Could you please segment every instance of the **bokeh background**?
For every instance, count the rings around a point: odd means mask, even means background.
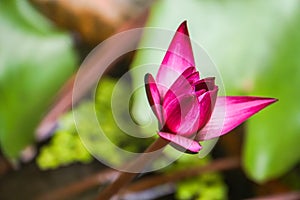
[[[67,0],[1,0],[0,7],[0,199],[93,199],[105,185],[113,180],[117,173],[95,160],[85,148],[78,136],[71,111],[73,82],[81,63],[91,50],[102,41],[119,32],[138,27],[154,27],[175,30],[182,21],[187,20],[191,38],[202,47],[214,62],[220,71],[227,95],[241,95],[264,96],[278,98],[278,102],[256,115],[231,133],[221,138],[210,155],[202,159],[192,155],[184,155],[176,162],[167,168],[142,176],[122,192],[123,199],[239,199],[265,197],[288,199],[299,199],[300,181],[300,170],[299,166],[300,116],[299,90],[300,84],[300,6],[299,0],[248,0],[244,1],[232,0],[191,0],[187,1],[173,0],[110,0],[106,1],[86,0],[75,1]],[[95,102],[99,120],[114,143],[129,151],[141,153],[154,138],[138,139],[122,134],[115,122],[111,110],[110,99],[112,91],[119,77],[134,66],[149,62],[160,63],[162,57],[154,57],[146,52],[135,51],[123,56],[111,66],[100,83],[94,100],[81,101],[74,109],[82,113],[82,123],[86,125],[86,133],[91,132],[95,127],[89,126],[89,119]],[[110,152],[106,156],[119,160],[114,151],[104,144],[97,147],[100,151]],[[154,42],[158,39],[153,35],[140,35],[141,41]],[[138,75],[133,75],[129,85],[124,85],[124,91],[129,91]],[[117,49],[119,45],[112,46],[103,57]],[[92,68],[89,73],[100,69]]]

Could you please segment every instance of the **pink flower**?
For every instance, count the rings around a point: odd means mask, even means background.
[[[193,53],[185,20],[178,28],[159,69],[155,80],[151,74],[145,74],[145,79],[146,91],[149,103],[159,123],[159,136],[164,139],[170,141],[173,146],[182,150],[186,150],[191,153],[198,153],[201,149],[200,141],[208,140],[226,134],[256,113],[278,100],[271,98],[254,97],[240,96],[217,96],[218,91],[218,87],[215,83],[215,79],[211,77],[207,78],[201,79],[198,71],[196,71]]]

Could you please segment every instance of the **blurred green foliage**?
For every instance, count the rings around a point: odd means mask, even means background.
[[[116,80],[111,78],[103,78],[99,83],[95,97],[95,101],[91,100],[84,100],[72,111],[66,114],[59,120],[58,127],[53,136],[49,145],[42,147],[41,152],[36,160],[41,169],[57,168],[57,167],[75,162],[87,162],[91,160],[91,155],[87,153],[87,150],[83,147],[76,129],[76,123],[80,125],[80,136],[84,138],[89,138],[88,143],[88,147],[92,146],[100,154],[102,158],[113,159],[117,162],[122,160],[115,151],[114,146],[108,144],[105,140],[101,141],[97,140],[92,134],[98,134],[98,127],[99,125],[110,141],[114,143],[117,146],[125,150],[132,152],[140,152],[141,149],[145,149],[148,145],[150,141],[146,139],[137,139],[128,135],[123,133],[116,123],[111,108],[111,98],[114,87],[116,83]],[[96,111],[98,123],[96,124],[90,123],[94,113]],[[80,118],[75,122],[72,112],[79,112]],[[119,107],[125,112],[125,106]],[[129,90],[121,90],[125,92]],[[121,86],[125,87],[127,86],[123,85]]]
[[[227,199],[227,189],[226,185],[222,180],[219,174],[215,173],[208,173],[193,178],[189,180],[183,181],[178,184],[178,189],[176,193],[176,198],[179,199],[185,199],[206,200],[223,200]]]
[[[227,187],[223,180],[221,176],[218,172],[206,173],[181,181],[177,185],[176,195],[176,199],[182,199],[211,200],[223,200],[227,199]],[[188,154],[183,154],[176,162],[164,169],[167,173],[185,169],[188,170],[191,166],[193,167],[200,166],[198,167],[204,166],[210,163],[211,161],[210,157],[208,156],[200,160],[197,156]]]
[[[281,0],[277,1],[267,0],[239,1],[235,0],[211,1],[192,0],[188,1],[172,0],[162,0],[156,2],[152,8],[147,26],[175,30],[182,21],[187,20],[191,38],[205,49],[220,71],[226,90],[226,95],[242,95],[265,96],[279,98],[279,102],[275,104],[253,117],[246,129],[247,134],[243,154],[243,164],[247,174],[254,180],[261,182],[266,181],[284,174],[294,166],[300,160],[299,148],[297,143],[300,139],[300,126],[299,115],[300,105],[298,101],[300,97],[297,88],[300,84],[300,47],[299,43],[300,34],[299,30],[300,22],[300,5],[298,0]],[[153,63],[160,64],[163,57],[152,51],[139,51],[131,67]],[[145,101],[145,94],[141,93],[137,96],[135,104],[137,115],[142,117],[144,111],[142,101]],[[159,38],[155,35],[145,34],[142,43],[156,44]],[[202,75],[207,75],[205,66],[200,66],[199,70]],[[137,84],[141,74],[134,74],[134,83]],[[200,63],[202,58],[197,56],[196,63]],[[148,70],[153,73],[153,68]]]
[[[132,152],[139,152],[148,146],[152,142],[151,138],[147,139],[148,138],[137,138],[129,135],[122,130],[117,123],[121,120],[126,120],[126,114],[128,111],[128,106],[122,97],[129,93],[131,89],[131,83],[127,83],[123,82],[124,83],[118,85],[120,93],[117,95],[121,98],[114,100],[118,102],[114,105],[117,112],[113,113],[112,108],[112,97],[115,85],[116,85],[117,81],[116,79],[108,78],[103,78],[99,83],[96,94],[95,103],[95,109],[101,128],[110,141],[111,141],[119,147],[125,150]]]
[[[92,161],[92,157],[83,145],[76,131],[76,128],[74,122],[72,113],[68,113],[60,119],[59,128],[55,132],[49,144],[43,146],[41,149],[36,161],[39,167],[44,170],[50,169],[54,169],[61,166],[68,165],[75,162],[88,163]]]
[[[34,141],[34,131],[50,103],[54,95],[73,71],[76,65],[76,56],[72,47],[72,41],[69,35],[56,30],[49,21],[44,18],[32,8],[28,1],[8,0],[2,0],[0,4],[0,24],[1,28],[0,41],[0,92],[1,96],[0,103],[0,145],[5,155],[10,158],[18,158],[20,151],[29,144]]]

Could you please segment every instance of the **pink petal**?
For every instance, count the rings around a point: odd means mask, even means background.
[[[202,89],[198,91],[195,91],[195,95],[198,97],[199,97],[206,92],[208,91],[204,89]]]
[[[187,68],[177,79],[171,86],[169,90],[166,93],[163,98],[165,100],[163,100],[165,105],[169,104],[170,101],[173,101],[173,99],[184,94],[192,94],[194,90],[194,89],[189,80],[187,80],[188,75],[191,70],[191,66],[190,68]]]
[[[188,138],[179,135],[163,132],[159,132],[158,134],[164,139],[174,143],[184,148],[185,149],[195,153],[198,153],[201,149],[202,148],[200,144],[197,142]]]
[[[154,79],[152,75],[150,74],[146,74],[145,77],[145,85],[147,97],[150,105],[154,113],[158,119],[161,125],[162,123],[163,125],[163,121],[161,107],[162,109],[161,103],[161,99],[160,94]]]
[[[191,44],[187,27],[186,22],[185,20],[179,27],[176,32],[173,38],[167,51],[157,74],[156,79],[158,83],[165,86],[166,87],[170,86],[170,79],[172,80],[176,79],[176,73],[179,77],[180,73],[181,75],[188,67],[195,66],[194,58]],[[196,71],[195,67],[193,67],[193,71],[195,72]]]
[[[207,77],[209,78],[205,78],[200,80],[195,83],[195,90],[198,91],[203,89],[208,90],[213,90],[215,86],[215,77]]]
[[[219,87],[215,86],[214,90],[213,90],[206,92],[200,96],[199,95],[198,99],[200,106],[200,114],[199,121],[198,130],[202,129],[204,126],[209,120],[210,119],[215,106],[216,99],[217,99],[218,88]]]
[[[200,78],[199,72],[197,71],[195,72],[194,72],[187,77],[187,80],[192,84],[196,83]]]
[[[189,80],[195,81],[193,79],[195,78],[191,76],[196,73],[197,74],[198,73],[199,76],[199,72],[196,72],[195,71],[195,67],[187,67],[182,73],[181,75],[187,79],[187,80],[191,79]]]
[[[218,97],[216,103],[213,113],[211,118],[204,128],[198,133],[196,140],[199,141],[207,140],[218,137],[227,133],[245,121],[250,117],[264,108],[273,103],[277,101],[277,99],[271,98],[254,97],[240,96],[229,96],[227,97]]]
[[[190,136],[194,134],[198,131],[199,117],[200,109],[198,101],[195,95],[187,94],[186,95],[182,95],[176,98],[175,98],[167,104],[163,101],[163,107],[165,123],[165,128],[164,126],[163,130],[177,134],[185,136]]]

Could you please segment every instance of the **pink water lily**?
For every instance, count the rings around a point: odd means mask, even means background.
[[[145,81],[146,91],[149,103],[159,123],[159,129],[158,133],[161,138],[171,142],[172,146],[191,153],[198,153],[202,147],[198,142],[215,138],[225,134],[229,132],[253,115],[277,100],[273,98],[252,97],[242,96],[217,96],[218,91],[218,87],[215,83],[215,78],[211,77],[200,79],[200,75],[196,68],[193,53],[186,22],[183,22],[177,30],[165,55],[155,80],[151,74],[145,74]]]

